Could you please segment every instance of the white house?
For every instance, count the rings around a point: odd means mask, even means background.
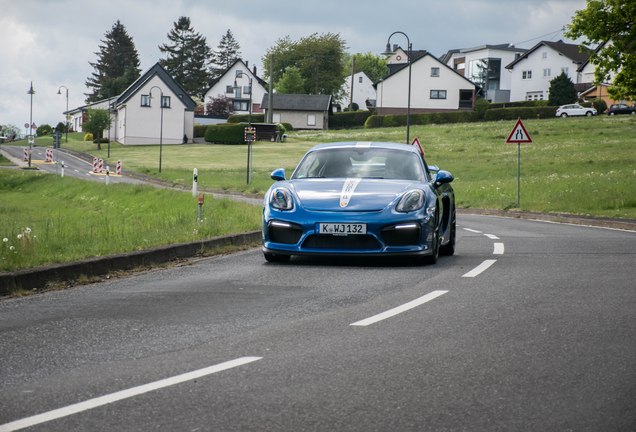
[[[81,125],[86,118],[88,109],[108,109],[109,105],[113,121],[110,132],[110,139],[126,145],[180,144],[185,141],[192,142],[194,127],[194,108],[196,104],[177,82],[170,76],[160,64],[156,63],[120,95],[70,110],[67,113],[72,116],[71,123],[75,131],[82,131]],[[104,136],[108,136],[108,131],[104,131]]]
[[[565,43],[561,41],[556,42],[542,41],[510,63],[504,67],[512,74],[510,101],[535,100],[548,100],[550,81],[563,72],[569,77],[574,84],[584,83],[582,75],[578,70],[582,64],[589,59],[589,51],[579,52],[579,45]]]
[[[221,75],[209,83],[209,87],[204,96],[204,103],[208,102],[210,98],[221,96],[231,97],[235,114],[249,114],[250,95],[252,100],[251,113],[263,113],[261,106],[263,95],[267,93],[266,87],[266,82],[256,75],[256,66],[251,72],[247,64],[240,59],[236,59]]]
[[[509,102],[512,82],[512,75],[502,67],[515,60],[529,50],[518,48],[511,44],[500,44],[498,45],[484,45],[471,48],[449,50],[440,60],[459,73],[481,87],[483,97],[491,102]]]
[[[369,79],[363,71],[357,71],[353,76],[353,81],[351,75],[346,77],[342,88],[344,96],[333,104],[334,111],[342,111],[346,108],[348,108],[351,101],[358,105],[359,109],[365,109],[368,107],[374,107],[376,100],[376,92],[373,86],[373,82]],[[351,90],[352,81],[353,83],[353,93]]]
[[[327,130],[329,123],[329,116],[332,109],[332,100],[330,95],[281,94],[272,94],[272,119],[273,123],[289,123],[293,126],[294,130]],[[269,104],[268,95],[264,94],[261,105],[265,110],[266,119]]]
[[[469,80],[442,62],[427,51],[413,51],[412,55],[414,59],[411,64],[411,113],[436,112],[452,111],[473,108],[476,94],[477,86]],[[409,69],[408,63],[395,63],[403,60],[406,54],[398,48],[395,53],[386,60],[389,64],[390,74],[375,84],[377,95],[376,109],[379,115],[396,114],[406,114],[408,105]]]

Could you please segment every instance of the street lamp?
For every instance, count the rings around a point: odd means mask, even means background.
[[[30,169],[31,167],[32,142],[33,123],[32,118],[33,96],[35,92],[31,81],[31,86],[29,91],[26,93],[30,95],[30,109],[29,140],[29,146],[28,165]]]
[[[251,177],[252,155],[252,144],[251,146],[252,141],[248,141],[248,145],[247,168],[247,184],[251,184]],[[250,93],[249,105],[248,110],[248,128],[251,128],[252,100],[252,95],[253,91],[252,84],[252,78],[248,77],[249,81]],[[240,88],[237,84],[237,82],[235,78],[233,89],[235,90]]]
[[[406,143],[409,144],[410,120],[410,109],[411,87],[411,75],[412,53],[412,45],[408,37],[405,33],[400,31],[396,31],[391,34],[388,39],[385,52],[381,53],[381,55],[386,55],[388,56],[394,53],[392,49],[391,50],[390,40],[393,35],[399,33],[405,36],[407,40],[408,48],[408,59],[409,67],[408,90],[407,115],[407,132]]]
[[[68,88],[63,85],[59,87],[58,92],[57,94],[60,95],[61,93],[61,88],[65,88],[66,90],[66,104],[65,121],[66,137],[66,141],[64,142],[68,143],[68,127],[69,129],[68,120],[68,94],[69,92]]]
[[[149,93],[149,98],[151,101],[152,97],[151,93],[152,89],[157,88],[160,90],[160,104],[161,114],[160,135],[160,145],[159,166],[159,173],[161,173],[162,151],[162,139],[163,117],[163,93],[162,89],[158,86],[154,86],[150,88]]]

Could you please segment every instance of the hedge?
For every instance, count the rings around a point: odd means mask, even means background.
[[[245,125],[227,124],[220,124],[218,125],[208,125],[205,134],[205,141],[210,143],[231,144],[245,144],[244,138],[245,138]]]
[[[207,129],[208,125],[195,125],[193,135],[194,133],[194,138],[197,138],[204,137]]]
[[[514,108],[518,108],[525,107],[523,108],[532,107],[545,107],[549,104],[547,100],[528,100],[526,101],[505,102],[495,103],[490,103],[489,109]]]
[[[372,114],[372,112],[367,110],[362,111],[350,112],[335,113],[328,116],[328,123],[329,129],[342,129],[358,127],[365,127],[365,123]]]
[[[228,116],[227,123],[238,123],[245,122],[245,123],[249,122],[249,114],[240,114],[235,115]],[[255,114],[253,113],[251,117],[251,123],[264,123],[265,121],[264,114]]]
[[[416,125],[440,124],[463,123],[474,122],[478,121],[478,116],[474,111],[470,110],[464,111],[455,111],[443,113],[419,113],[410,115],[410,125]],[[382,127],[391,127],[406,126],[407,120],[406,114],[399,114],[401,115],[370,116],[365,123],[364,128],[375,128],[380,127],[380,119],[382,119]]]
[[[529,107],[523,108],[488,109],[485,115],[485,121],[510,120],[516,120],[517,118],[526,119],[542,119],[555,118],[557,107]]]

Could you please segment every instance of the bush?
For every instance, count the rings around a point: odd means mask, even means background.
[[[419,113],[410,115],[410,125],[443,124],[462,123],[475,122],[479,120],[475,111],[469,110],[463,111],[456,111],[437,113]],[[380,118],[382,123],[382,127],[391,127],[406,126],[407,120],[406,114],[399,115],[371,116],[365,124],[364,128],[372,128],[380,126]]]
[[[490,103],[489,109],[513,108],[524,107],[528,107],[547,106],[547,100],[529,100],[525,101],[505,102],[494,103]]]
[[[529,107],[525,108],[516,108],[494,109],[490,109],[486,111],[485,118],[486,121],[511,120],[516,120],[517,118],[526,119],[546,119],[555,117],[557,107]]]
[[[204,137],[207,129],[208,125],[195,125],[193,134],[194,138],[197,138]]]
[[[228,123],[242,123],[240,122],[249,123],[249,114],[238,114],[236,115],[230,115],[227,120]],[[251,119],[252,123],[264,123],[265,121],[264,114],[256,114],[252,113]]]
[[[39,126],[36,131],[36,135],[40,137],[41,136],[52,134],[53,130],[51,126],[47,124],[46,124]]]
[[[56,127],[55,130],[62,133],[66,132],[66,128],[63,122],[59,122]]]
[[[289,123],[285,122],[281,122],[283,123],[279,123],[285,127],[286,131],[292,131],[294,130],[293,126]]]
[[[109,142],[108,138],[101,138],[99,141],[101,143],[107,143]],[[94,138],[93,143],[97,144],[99,142],[97,141],[99,140],[95,139]]]
[[[245,125],[227,124],[222,125],[209,125],[205,133],[205,141],[210,143],[231,144],[244,144]]]
[[[365,110],[363,111],[350,112],[334,113],[333,115],[329,115],[328,119],[329,129],[344,129],[358,127],[364,127],[367,120],[372,114],[369,110]]]
[[[596,98],[591,100],[592,104],[597,111],[599,115],[607,110],[607,104],[603,99],[599,98]]]
[[[93,135],[91,133],[87,133],[87,135],[86,133],[83,140],[86,141],[93,141]]]
[[[484,119],[485,113],[489,108],[490,107],[490,103],[487,99],[479,98],[475,103],[474,108],[478,118],[482,121]]]

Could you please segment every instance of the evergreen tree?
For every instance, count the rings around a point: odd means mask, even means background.
[[[305,94],[304,87],[304,81],[298,68],[294,66],[291,66],[286,69],[282,76],[280,80],[276,82],[274,87],[277,93],[282,94]]]
[[[226,33],[222,38],[218,45],[217,50],[213,52],[210,72],[214,77],[218,76],[230,66],[235,60],[241,56],[240,47],[239,43],[235,39],[230,29],[228,29]]]
[[[204,36],[195,32],[191,25],[190,18],[183,16],[174,24],[174,28],[167,35],[172,44],[164,44],[159,46],[160,51],[166,55],[166,59],[160,59],[160,63],[166,70],[183,88],[189,95],[201,97],[207,88],[210,77],[207,68],[210,61],[211,51]]]
[[[109,98],[109,89],[111,96],[116,96],[121,93],[140,76],[139,57],[132,38],[128,34],[123,24],[118,20],[109,32],[105,32],[105,40],[101,41],[103,45],[99,45],[100,51],[95,53],[98,57],[97,63],[88,62],[95,70],[85,83],[88,88],[92,88],[92,93],[85,93],[87,103]]]
[[[574,84],[566,74],[563,71],[561,74],[550,81],[548,106],[559,106],[575,102],[577,98],[577,93]]]

